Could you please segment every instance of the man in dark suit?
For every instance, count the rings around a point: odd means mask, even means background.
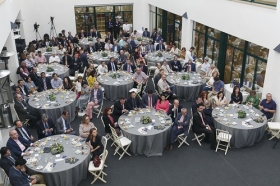
[[[173,122],[174,122],[176,117],[181,113],[181,109],[183,108],[180,104],[178,99],[174,99],[173,104],[174,105],[170,105],[168,115],[170,115],[170,118],[171,116]]]
[[[8,176],[9,175],[9,171],[12,166],[14,166],[15,162],[17,158],[7,147],[2,147],[0,150],[1,153],[0,166],[5,172]]]
[[[204,105],[202,104],[198,104],[197,107],[197,113],[196,111],[193,115],[193,125],[192,129],[194,133],[204,133],[209,140],[211,144],[210,149],[215,150],[216,148],[216,137],[215,135],[216,131],[215,131],[216,129],[208,124],[205,119],[205,115],[203,111],[204,109]]]
[[[94,33],[93,29],[89,29],[91,30],[89,31],[87,36],[90,37],[95,37],[95,33]]]
[[[196,72],[196,64],[194,63],[190,60],[188,62],[184,64],[183,68],[184,72]]]
[[[41,72],[41,78],[39,80],[39,91],[44,91],[50,89],[52,89],[51,82],[51,80],[48,76],[47,78],[45,72]]]
[[[132,36],[129,44],[131,45],[133,52],[135,49],[136,47],[137,49],[137,45],[134,40],[136,38],[133,37]]]
[[[72,41],[74,38],[69,30],[68,35],[68,40]]]
[[[192,105],[191,107],[192,109],[192,113],[193,115],[196,111],[197,113],[197,105],[201,104],[202,102],[202,97],[201,96],[197,96],[195,99],[195,101]]]
[[[127,99],[127,102],[129,106],[129,110],[140,110],[138,109],[142,108],[142,104],[140,99],[138,98],[136,93],[135,92],[131,92],[130,94],[130,98]]]
[[[14,123],[15,129],[20,137],[21,137],[28,141],[32,142],[34,139],[34,138],[31,134],[29,130],[24,126],[23,125],[21,121],[19,120],[15,120]]]
[[[148,72],[148,67],[144,65],[146,64],[141,60],[140,63],[139,68],[141,68],[141,71],[145,73],[147,76]]]
[[[93,89],[91,91],[90,100],[88,104],[87,105],[86,112],[90,119],[92,118],[92,109],[94,106],[101,105],[101,104],[103,100],[103,93],[101,89],[99,88],[99,84],[100,83],[96,82],[95,81]]]
[[[118,60],[118,64],[125,64],[126,60],[127,60],[127,56],[125,55],[123,50],[120,50],[120,54]],[[129,58],[128,59],[129,61]]]
[[[172,71],[177,72],[181,72],[182,68],[181,64],[178,60],[178,57],[176,56],[174,56],[174,61],[171,62],[171,65]]]
[[[89,46],[87,48],[88,53],[90,54],[96,51],[95,46],[94,47],[92,43],[89,43]]]
[[[64,53],[64,56],[62,57],[61,64],[67,67],[69,67],[71,63],[72,59],[72,58],[69,54],[68,56],[68,52],[66,50]]]
[[[69,73],[71,76],[75,76],[75,71],[77,71],[77,70],[81,73],[83,72],[80,72],[82,64],[80,58],[79,59],[78,54],[75,54],[74,58],[72,60],[71,64],[69,66],[70,70],[69,68]]]
[[[161,40],[159,40],[159,44],[157,45],[156,46],[156,51],[164,51],[165,49],[165,47]]]
[[[152,42],[152,40],[149,40],[149,42],[146,46],[146,51],[151,52],[155,52],[155,48]]]
[[[6,146],[7,146],[9,150],[13,152],[13,154],[19,158],[21,158],[23,156],[29,156],[30,154],[29,152],[25,152],[26,148],[30,146],[38,146],[35,144],[31,143],[31,142],[26,140],[18,135],[17,131],[14,129],[13,129],[9,131],[9,135],[10,137],[7,142]]]
[[[29,75],[31,79],[37,87],[38,85],[39,87],[39,76],[37,74],[37,68],[36,67],[32,67],[31,69],[31,73],[30,71]]]
[[[162,75],[164,75],[164,69],[160,69],[160,72],[156,75],[154,79],[155,89],[158,90],[157,85],[158,85],[158,81],[160,80]]]
[[[29,124],[30,122],[31,127],[35,127],[38,120],[39,119],[35,116],[40,116],[40,114],[35,111],[37,110],[32,111],[29,109],[28,109],[27,105],[23,100],[21,96],[22,95],[17,94],[16,96],[16,100],[14,104],[14,107],[20,120],[30,119],[29,120]]]
[[[100,32],[98,32],[94,27],[93,32],[93,33],[92,37],[101,38],[101,36]]]
[[[109,71],[111,71],[116,72],[117,70],[117,64],[114,59],[114,57],[111,57],[109,63],[107,64],[108,70]]]
[[[121,23],[119,21],[117,17],[116,20],[114,24],[114,38],[117,38],[119,34],[120,30]]]
[[[84,31],[85,30],[80,30],[82,31],[79,33],[79,39],[81,39],[88,36],[86,34]]]
[[[173,145],[177,136],[183,133],[184,133],[185,136],[188,136],[188,131],[190,120],[191,117],[187,114],[187,110],[186,108],[182,108],[181,111],[175,119],[174,124],[172,127],[171,134],[170,145],[169,150],[171,150],[173,149]]]
[[[26,86],[24,85],[24,81],[22,80],[18,80],[18,86],[20,89],[20,91],[25,95],[23,96],[28,96],[28,90]]]
[[[151,37],[153,40],[153,44],[155,42],[157,35],[157,30],[155,29],[153,29],[153,33],[152,33]]]
[[[120,47],[115,40],[113,43],[113,47],[111,48],[111,52],[121,53],[120,52]]]
[[[89,63],[88,65],[87,53],[86,55],[87,50],[85,48],[84,50],[80,50],[80,59],[82,63],[81,69],[82,68],[81,70],[80,68],[80,73],[82,71],[83,72],[85,67],[89,68],[88,67]]]
[[[55,125],[52,119],[50,118],[49,118],[47,114],[42,114],[42,120],[38,121],[37,124],[37,131],[38,139],[42,139],[42,138],[50,136],[55,134]]]
[[[79,42],[79,35],[77,33],[73,39],[72,38],[72,43],[74,43],[78,44]]]
[[[69,112],[67,111],[63,111],[62,114],[62,116],[57,119],[56,124],[56,130],[57,134],[69,134],[76,135],[75,131],[73,129],[70,124],[68,119],[69,115]]]
[[[104,50],[104,47],[100,41],[100,39],[98,38],[96,43],[95,44],[95,49],[96,51],[100,51]]]
[[[161,37],[160,33],[157,33],[155,40],[155,42],[160,43],[158,42],[162,41],[162,37]]]
[[[150,37],[150,33],[146,27],[145,30],[142,35],[144,37]]]
[[[129,108],[130,108],[129,104],[127,102],[124,97],[122,97],[118,100],[120,101],[115,102],[114,105],[113,114],[116,118],[117,121],[121,115],[129,112]]]
[[[18,86],[14,87],[13,97],[15,102],[16,100],[16,95],[19,94],[20,94],[24,101],[27,102],[28,100],[28,96],[24,96],[22,92],[21,92],[19,87]]]
[[[148,90],[147,93],[142,96],[142,107],[145,108],[155,108],[158,98],[156,94],[154,94],[152,90]]]
[[[107,32],[106,39],[111,41],[110,42],[112,45],[113,43],[113,35],[112,37],[111,32]]]
[[[126,71],[130,73],[134,73],[136,68],[130,60],[131,59],[127,59],[126,62],[127,63],[123,65],[123,71]]]

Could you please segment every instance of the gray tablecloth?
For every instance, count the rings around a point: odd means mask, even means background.
[[[242,124],[242,120],[243,122],[246,120],[259,117],[260,116],[256,116],[256,114],[262,115],[261,111],[258,110],[254,108],[249,109],[245,109],[243,105],[239,105],[239,109],[244,110],[247,114],[246,118],[242,119],[236,118],[235,120],[233,116],[226,114],[237,114],[238,108],[237,108],[230,106],[228,110],[218,107],[220,109],[214,109],[212,113],[214,121],[215,127],[218,129],[224,130],[229,132],[232,136],[231,141],[231,146],[238,148],[249,146],[253,146],[253,145],[261,140],[264,134],[266,127],[265,123],[266,125],[267,120],[265,116],[263,117],[265,118],[263,123],[258,123],[252,120],[248,122],[254,127],[247,127],[243,125]],[[220,116],[220,113],[221,109],[225,112],[221,113],[225,116]],[[224,121],[223,118],[225,117],[230,120],[228,121]],[[236,122],[238,124],[234,125],[233,126],[232,122]],[[227,122],[231,123],[229,124],[231,125],[227,125]]]
[[[158,130],[153,127],[149,130],[148,129],[147,134],[143,134],[137,131],[141,127],[147,127],[151,125],[152,124],[148,124],[144,125],[140,123],[135,123],[135,118],[139,118],[142,116],[147,116],[151,117],[152,120],[156,120],[154,126],[158,126],[160,125],[164,126],[166,124],[160,123],[159,118],[163,116],[165,120],[166,121],[170,121],[172,124],[172,122],[171,118],[164,113],[160,116],[156,115],[153,114],[157,113],[153,110],[150,112],[146,112],[146,109],[143,109],[144,114],[133,114],[133,116],[123,115],[120,118],[118,122],[122,130],[124,136],[131,140],[132,142],[130,147],[130,151],[135,155],[139,154],[143,154],[149,157],[150,156],[161,156],[165,147],[169,144],[170,139],[171,123],[162,130]],[[120,123],[124,122],[127,117],[131,123],[125,125],[129,125],[131,124],[135,126],[126,130],[125,130],[123,125]],[[166,119],[170,119],[171,120],[166,120]]]
[[[81,47],[85,47],[86,49],[89,45],[91,42],[94,46],[97,41],[96,38],[93,38],[93,41],[88,41],[88,38],[83,38],[85,39],[80,39],[79,42],[79,46]],[[104,42],[104,39],[100,39],[100,42]]]
[[[154,62],[155,64],[158,63],[162,63],[165,59],[170,66],[171,61],[173,61],[174,57],[174,55],[170,53],[166,52],[161,52],[162,56],[163,57],[158,57],[157,54],[158,56],[158,52],[154,52],[150,53],[149,52],[146,56],[145,54],[145,58],[147,62]]]
[[[121,76],[121,77],[117,79],[113,79],[111,76],[114,74],[112,73],[108,73],[103,76],[103,75],[98,77],[97,80],[102,86],[103,87],[104,87],[106,99],[107,98],[111,100],[115,100],[119,99],[120,96],[129,97],[129,90],[133,88],[133,85],[134,83],[131,75],[125,72],[121,71],[119,72],[118,72]],[[116,82],[118,82],[121,84],[117,85],[113,84]]]
[[[201,78],[199,74],[195,73],[179,73],[175,74],[171,74],[167,76],[167,81],[171,84],[173,84],[176,88],[176,93],[178,97],[179,98],[180,98],[187,101],[191,101],[195,100],[196,96],[198,96],[202,89],[205,85],[206,80]],[[188,74],[190,78],[188,79],[190,80],[183,80],[182,77],[184,74]],[[197,81],[197,84],[193,84],[194,81]]]
[[[118,53],[103,51],[101,52],[95,52],[89,55],[89,59],[94,63],[99,65],[102,61],[105,61],[107,65],[108,61],[109,63],[110,57],[114,57],[115,59],[119,57],[119,54]],[[102,57],[102,53],[104,52],[108,54],[108,56],[106,57]]]
[[[32,109],[37,109],[41,115],[42,114],[45,113],[55,121],[59,118],[64,110],[69,112],[69,121],[72,122],[75,118],[76,100],[76,96],[75,92],[69,91],[57,92],[59,93],[55,95],[56,97],[56,101],[52,102],[48,102],[47,99],[48,95],[54,90],[49,90],[41,92],[40,92],[35,95],[32,95],[29,100],[29,104]],[[50,106],[46,106],[45,104],[50,104]],[[54,105],[57,104],[61,104],[57,106]]]
[[[53,64],[48,64],[50,65],[44,64],[39,64],[37,70],[37,75],[40,76],[41,72],[45,72],[47,77],[51,77],[53,73],[57,73],[60,78],[65,78],[63,77],[69,76],[69,68],[65,66],[60,64],[55,63]],[[54,69],[55,70],[51,72],[47,72],[46,70],[48,66]]]
[[[67,141],[59,135],[53,136],[59,139],[55,141],[47,141],[46,147],[50,147],[50,144],[58,143],[63,145],[64,149],[64,152],[60,154],[60,158],[55,156],[50,153],[43,153],[39,152],[45,147],[39,146],[40,150],[35,152],[33,147],[29,147],[28,150],[30,149],[34,151],[31,156],[26,156],[25,159],[27,159],[35,156],[37,153],[41,158],[34,167],[31,165],[26,165],[28,170],[30,174],[37,174],[35,173],[43,174],[45,180],[48,186],[77,186],[82,180],[86,178],[88,170],[88,165],[90,161],[90,148],[84,149],[86,152],[86,154],[75,154],[75,151],[78,150],[82,151],[82,147],[76,147],[71,143],[71,139],[77,138],[78,136],[71,135],[67,135],[68,139]],[[55,162],[56,164],[52,171],[48,172],[43,170],[37,170],[36,167],[41,166],[45,167],[48,162]],[[57,159],[61,159],[63,155],[68,157],[65,158],[70,158],[74,157],[80,159],[74,164],[65,163],[65,160],[59,161],[54,161]],[[41,140],[41,142],[46,141],[47,137]],[[85,142],[81,142],[82,145],[86,146]],[[47,160],[47,162],[44,161]]]

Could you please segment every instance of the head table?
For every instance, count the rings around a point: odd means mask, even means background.
[[[63,65],[55,63],[51,64],[39,64],[37,68],[37,75],[40,76],[41,72],[45,72],[46,76],[51,78],[53,73],[57,73],[58,77],[63,78],[67,76],[69,76],[69,68]]]
[[[118,124],[122,130],[123,135],[132,141],[130,148],[131,152],[136,155],[139,154],[143,154],[147,156],[161,156],[165,147],[169,144],[171,127],[172,121],[170,117],[164,112],[158,112],[154,109],[143,108],[139,111],[132,111],[128,114],[125,114],[120,117],[118,121]],[[144,124],[140,121],[142,116],[147,116],[151,118],[152,122],[147,123],[149,124]],[[159,126],[163,128],[157,129],[153,128],[156,126],[157,127]]]
[[[227,131],[232,135],[231,141],[231,145],[237,148],[239,148],[248,146],[252,146],[261,140],[263,136],[266,129],[266,125],[267,119],[262,112],[258,110],[253,107],[249,107],[245,105],[238,105],[232,104],[225,107],[217,107],[213,109],[212,116],[214,120],[215,128]],[[238,118],[238,111],[243,111],[246,113],[245,118]],[[257,122],[254,120],[263,118]]]
[[[27,149],[32,155],[23,157],[28,161],[26,165],[29,173],[34,174],[38,173],[43,174],[45,180],[48,186],[77,186],[87,175],[88,165],[90,161],[90,149],[85,143],[82,139],[77,136],[71,135],[66,135],[56,135],[39,140],[35,143],[39,147],[30,147]],[[44,153],[44,147],[50,147],[56,143],[62,145],[65,150],[58,155],[53,155],[49,152],[50,153]]]
[[[105,61],[106,63],[107,64],[110,60],[111,57],[114,57],[115,59],[119,57],[119,54],[115,52],[104,51],[100,51],[98,52],[94,52],[89,55],[89,59],[92,61],[94,62],[92,63],[99,64],[97,65],[101,64],[101,62]]]
[[[133,82],[131,74],[128,73],[124,71],[120,71],[116,72],[111,72],[98,76],[97,80],[104,88],[106,98],[110,99],[111,100],[115,100],[119,99],[120,96],[123,96],[127,98],[129,95],[129,90],[133,88],[133,86],[134,82]]]
[[[49,117],[53,118],[54,122],[61,116],[63,111],[68,111],[69,113],[69,121],[71,122],[75,119],[76,99],[76,93],[71,91],[61,90],[56,90],[52,89],[45,91],[36,93],[36,94],[31,95],[28,103],[32,109],[36,109],[38,110],[40,114],[46,113]],[[56,98],[52,99],[50,99],[50,98],[52,94]]]

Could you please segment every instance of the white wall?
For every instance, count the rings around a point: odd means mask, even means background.
[[[100,1],[92,0],[39,0],[24,0],[21,5],[22,15],[25,19],[23,24],[25,33],[30,33],[25,36],[27,42],[35,40],[35,34],[33,25],[36,21],[40,26],[38,30],[42,38],[45,33],[50,33],[50,24],[48,24],[50,20],[50,16],[55,17],[54,22],[56,28],[57,34],[61,32],[65,28],[66,32],[71,31],[74,35],[76,32],[76,26],[74,8],[76,6],[93,6],[114,5],[129,4],[133,4],[133,25],[134,29],[140,29],[143,27],[148,27],[149,25],[148,18],[149,20],[149,14],[140,12],[149,12],[149,5],[145,1],[147,0],[104,0]],[[40,8],[32,8],[32,12],[30,9],[31,5],[40,6]]]

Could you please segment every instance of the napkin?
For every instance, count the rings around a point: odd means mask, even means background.
[[[53,169],[53,163],[49,162],[48,163],[43,170],[44,171],[51,172]]]

